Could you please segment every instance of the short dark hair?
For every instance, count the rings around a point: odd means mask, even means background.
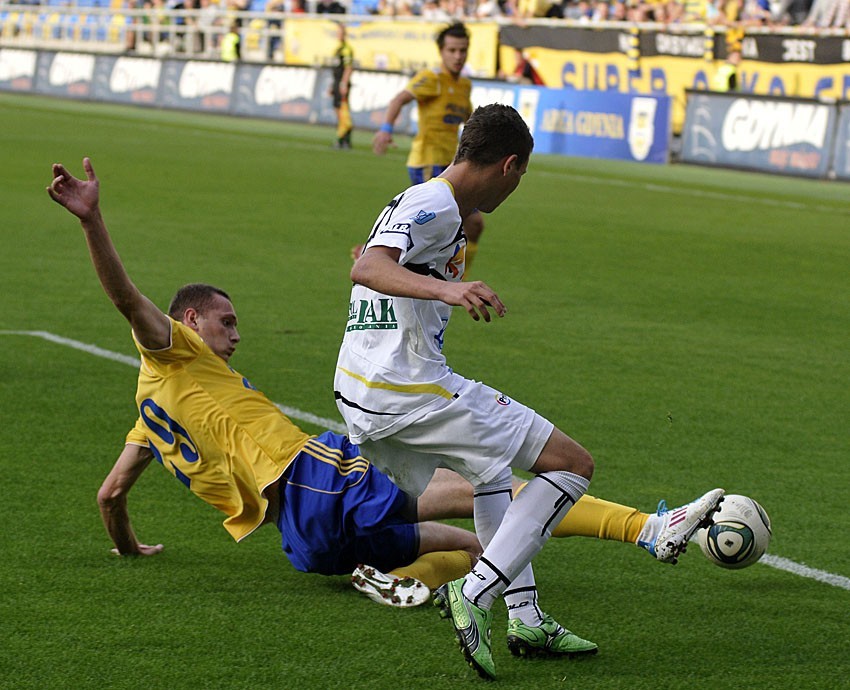
[[[533,149],[533,138],[525,122],[513,107],[501,104],[491,104],[477,108],[465,124],[454,160],[455,164],[466,160],[474,165],[483,166],[493,164],[510,155],[516,155],[520,165],[527,162]]]
[[[446,36],[451,36],[457,38],[464,38],[469,40],[470,36],[464,24],[460,22],[456,22],[444,28],[444,29],[437,34],[436,41],[439,49],[443,49]]]
[[[172,299],[168,309],[168,316],[180,322],[188,308],[194,308],[198,313],[202,314],[211,307],[215,296],[219,295],[230,301],[230,297],[225,291],[211,285],[199,283],[186,284],[178,290]]]

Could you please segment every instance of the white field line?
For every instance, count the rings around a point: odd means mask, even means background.
[[[809,567],[803,564],[797,563],[788,559],[769,554],[765,554],[759,562],[774,568],[815,580],[850,591],[850,578],[845,577]]]
[[[36,337],[85,352],[103,358],[129,365],[138,368],[140,364],[139,359],[104,349],[97,346],[56,335],[45,331],[9,330],[0,330],[0,335],[19,335]],[[781,557],[765,554],[759,562],[767,566],[843,589],[850,590],[850,578],[809,567]],[[345,433],[345,427],[337,421],[324,418],[290,407],[274,403],[288,417],[321,426],[338,433]]]
[[[36,337],[88,353],[99,357],[128,365],[137,369],[140,365],[140,359],[104,349],[92,344],[85,343],[53,334],[45,331],[7,330],[0,330],[0,335],[19,335]],[[341,434],[347,433],[344,425],[338,421],[320,417],[310,413],[277,403],[273,403],[288,417],[316,425]]]

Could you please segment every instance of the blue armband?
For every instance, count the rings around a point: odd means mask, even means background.
[[[380,126],[379,130],[386,133],[391,134],[393,133],[393,125],[392,125],[388,123],[385,123]]]

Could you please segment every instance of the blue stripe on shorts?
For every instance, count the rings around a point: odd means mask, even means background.
[[[434,166],[418,167],[408,167],[407,169],[412,184],[414,185],[423,183],[441,174],[447,167],[442,165],[432,165]],[[430,173],[426,178],[426,171],[429,171],[430,167]]]
[[[280,512],[278,524],[282,537],[282,548],[295,568],[301,571],[330,575],[350,573],[359,563],[366,563],[386,572],[415,560],[418,552],[418,530],[416,525],[401,517],[399,513],[408,501],[407,496],[360,454],[359,448],[343,436],[328,431],[317,437],[310,439],[288,468],[285,477],[280,480]]]

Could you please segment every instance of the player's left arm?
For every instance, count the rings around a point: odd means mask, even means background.
[[[458,282],[451,282],[415,273],[398,264],[402,250],[392,247],[377,245],[368,248],[355,263],[351,271],[351,280],[383,294],[420,299],[438,300],[453,306],[462,306],[476,322],[482,317],[488,323],[491,319],[489,307],[499,316],[504,316],[506,308],[494,291],[482,281]]]
[[[148,447],[127,443],[110,472],[104,481],[97,495],[98,504],[104,525],[115,546],[113,553],[120,555],[153,555],[163,550],[162,544],[152,546],[140,543],[135,534],[129,516],[127,500],[128,493],[154,456]]]
[[[167,316],[159,310],[153,302],[140,292],[129,276],[111,239],[101,212],[99,201],[99,181],[87,156],[82,160],[87,179],[77,179],[61,164],[53,164],[53,179],[47,190],[51,198],[78,218],[84,231],[92,262],[105,293],[130,324],[137,339],[147,349],[154,350],[169,347],[171,339],[171,323]]]

